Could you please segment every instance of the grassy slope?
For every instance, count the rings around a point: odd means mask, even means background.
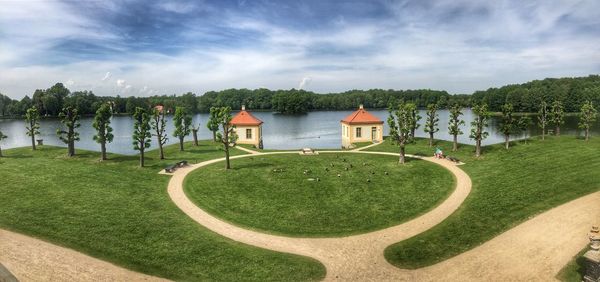
[[[177,145],[166,148],[166,156],[171,160],[161,161],[148,159],[146,168],[137,167],[137,156],[109,155],[110,160],[102,163],[97,161],[98,153],[78,151],[78,156],[71,159],[65,158],[65,148],[45,147],[33,153],[29,148],[5,150],[6,157],[0,159],[0,227],[41,238],[138,271],[177,280],[315,280],[324,276],[325,270],[320,263],[308,258],[273,252],[237,243],[215,234],[192,221],[171,202],[166,191],[168,176],[156,174],[165,164],[184,159],[195,162],[224,156],[213,143],[203,142],[201,147],[192,147],[186,143],[186,152],[179,153]],[[156,157],[158,152],[152,151],[147,156]],[[241,154],[240,150],[232,150],[232,154]]]
[[[395,225],[421,214],[435,206],[449,195],[454,185],[453,176],[442,167],[420,160],[411,160],[403,166],[397,165],[397,157],[359,154],[321,154],[317,156],[300,156],[296,154],[254,157],[237,160],[232,170],[224,171],[222,163],[217,163],[191,173],[186,179],[185,190],[189,197],[201,207],[220,217],[244,226],[281,234],[297,236],[331,236],[355,234]],[[309,169],[313,172],[307,175],[302,172]],[[281,168],[285,172],[272,172]],[[319,177],[320,181],[308,181]],[[354,166],[346,171],[350,164]],[[385,176],[384,171],[390,172]]]
[[[473,190],[460,209],[439,225],[426,232],[407,240],[388,247],[385,254],[387,259],[395,265],[405,268],[416,268],[436,263],[475,247],[484,242],[537,214],[564,203],[600,189],[600,149],[600,138],[594,138],[587,142],[571,136],[549,137],[545,142],[537,139],[518,143],[508,151],[504,150],[501,145],[486,146],[481,159],[473,158],[473,146],[462,146],[457,153],[450,153],[451,142],[438,142],[449,154],[457,156],[466,163],[462,168],[470,175],[473,181]],[[427,140],[419,140],[417,144],[408,146],[408,153],[433,154],[433,150],[426,145]],[[370,149],[376,151],[398,151],[396,147],[387,142]]]

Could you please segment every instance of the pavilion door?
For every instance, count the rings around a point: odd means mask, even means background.
[[[377,129],[376,127],[372,127],[371,132],[371,137],[372,141],[377,140]]]

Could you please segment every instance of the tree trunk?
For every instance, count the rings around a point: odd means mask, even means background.
[[[509,135],[507,134],[505,134],[505,149],[507,149],[508,151],[509,147]]]
[[[545,126],[542,126],[542,140],[545,140]]]
[[[455,135],[457,134],[453,135],[453,147],[452,151],[457,151],[457,146],[458,148],[457,141],[457,135]]]
[[[212,131],[213,135],[213,142],[216,142],[216,131]]]
[[[585,141],[588,141],[589,139],[589,130],[587,127],[585,130]]]
[[[415,128],[412,128],[411,131],[411,139],[414,139],[415,137]]]
[[[68,156],[71,157],[75,155],[74,142],[75,141],[71,139],[70,141],[69,139],[68,148]]]
[[[2,152],[1,146],[0,148],[0,157],[3,157]]]
[[[179,137],[180,151],[184,151],[184,147],[183,143],[184,139],[183,136],[181,136]]]
[[[31,134],[32,150],[36,150],[35,137],[35,135],[33,134]]]
[[[106,146],[105,142],[102,142],[101,145],[101,161],[107,160],[106,153]]]
[[[555,135],[558,136],[560,135],[560,126],[556,126]]]
[[[400,146],[399,163],[400,164],[404,164],[405,162],[405,148],[404,144],[401,144]]]
[[[481,153],[481,140],[477,139],[476,142],[476,151],[475,153],[476,157],[480,157]]]
[[[193,136],[194,146],[199,146],[198,141],[197,134],[198,130],[192,130]]]
[[[229,149],[229,144],[225,144],[225,148],[226,162],[226,169],[230,169],[231,168],[230,166]]]
[[[433,145],[433,138],[434,134],[433,132],[429,132],[430,137],[429,140],[429,146],[432,147]]]
[[[163,146],[160,139],[159,140],[159,144],[158,142],[159,148],[159,156],[160,160],[163,160],[164,159],[164,155]]]
[[[140,167],[144,167],[144,150],[142,149],[140,151]],[[144,147],[140,147],[142,148]]]

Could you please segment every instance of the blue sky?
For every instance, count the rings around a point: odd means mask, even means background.
[[[274,89],[301,88],[323,93],[358,89],[381,88],[407,89],[426,88],[447,90],[452,93],[470,93],[475,90],[547,77],[576,76],[600,73],[600,1],[473,1],[459,0],[437,1],[201,1],[167,0],[163,1],[117,0],[48,1],[0,0],[0,92],[14,98],[30,95],[36,88],[46,88],[56,82],[63,82],[72,90],[91,90],[100,95],[148,95],[181,93],[191,91],[199,94],[209,90],[264,87]]]

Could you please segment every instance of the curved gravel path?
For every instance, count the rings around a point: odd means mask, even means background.
[[[384,259],[383,252],[387,246],[414,236],[440,223],[457,209],[469,194],[471,189],[471,180],[465,172],[449,161],[429,157],[409,156],[438,164],[448,169],[456,177],[456,188],[448,198],[432,210],[414,219],[399,225],[368,233],[346,237],[332,238],[293,238],[262,233],[241,228],[214,217],[198,207],[189,200],[183,190],[183,182],[188,173],[203,166],[222,161],[223,159],[210,160],[177,170],[173,175],[168,186],[168,193],[177,206],[189,216],[200,224],[221,235],[243,243],[277,251],[302,255],[312,257],[322,262],[327,268],[326,280],[340,279],[347,280],[382,280],[410,278],[409,272],[395,268]],[[393,153],[352,151],[320,151],[320,153],[347,153],[376,154],[398,156]],[[260,155],[289,154],[298,154],[297,151],[288,151],[236,156],[230,158],[234,159]]]
[[[44,241],[9,231],[0,229],[0,262],[20,281],[168,281],[163,279],[131,271],[73,250],[55,245]]]

